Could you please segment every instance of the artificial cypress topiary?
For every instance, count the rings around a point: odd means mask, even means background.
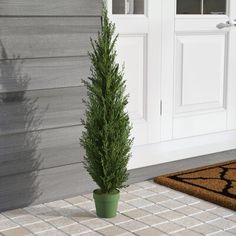
[[[128,176],[127,166],[131,153],[131,146],[133,141],[130,137],[131,127],[128,114],[125,109],[128,102],[128,97],[125,93],[126,86],[123,77],[123,71],[116,62],[116,54],[115,45],[118,37],[115,33],[115,25],[109,20],[106,7],[104,5],[103,9],[101,30],[98,34],[98,40],[91,40],[93,51],[89,54],[92,65],[91,68],[91,76],[84,83],[87,88],[87,98],[85,102],[86,106],[86,117],[82,122],[84,129],[80,141],[85,150],[84,166],[93,179],[99,187],[101,193],[111,193],[125,186]]]

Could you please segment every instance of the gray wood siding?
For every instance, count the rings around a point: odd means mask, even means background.
[[[101,10],[101,0],[1,0],[0,9],[0,16],[63,16],[100,16]]]
[[[0,19],[0,31],[2,47],[6,50],[9,59],[13,58],[13,54],[23,59],[28,58],[37,58],[60,57],[83,56],[87,55],[89,50],[91,49],[90,38],[96,38],[100,25],[100,17],[32,17],[34,18],[26,17],[16,18],[2,17]],[[5,59],[3,55],[1,59]]]
[[[101,25],[101,14],[102,0],[3,0],[0,4],[0,189],[0,210],[13,208],[38,202],[42,202],[68,195],[72,195],[76,192],[88,189],[87,184],[91,181],[83,168],[82,161],[84,152],[79,143],[79,139],[82,133],[81,119],[84,114],[84,105],[82,100],[86,98],[86,90],[82,83],[90,74],[90,63],[87,52],[91,50],[90,38],[96,38]]]
[[[58,88],[45,90],[23,91],[7,93],[1,93],[0,95],[2,102],[1,106],[0,129],[0,135],[4,135],[9,134],[30,131],[44,129],[49,129],[58,127],[62,127],[74,125],[80,125],[84,112],[84,104],[82,101],[86,96],[86,88],[82,86],[83,87],[78,87]]]
[[[0,136],[0,176],[4,176],[36,170],[46,169],[59,166],[68,165],[68,164],[81,162],[83,157],[84,151],[80,146],[79,142],[79,138],[82,132],[81,126],[74,126],[70,127],[44,130],[32,132],[28,132],[20,133],[12,135],[8,135]]]
[[[92,181],[90,177],[85,171],[81,163],[70,165],[55,168],[40,170],[42,171],[24,173],[14,176],[1,177],[0,188],[0,208],[3,210],[16,208],[20,206],[25,206],[31,204],[35,204],[53,200],[65,198],[76,194],[82,192],[80,191],[86,192],[96,187]]]
[[[24,77],[27,82],[22,90],[34,90],[43,89],[58,88],[80,86],[82,85],[82,79],[86,79],[89,73],[90,63],[87,55],[81,57],[70,57],[47,58],[16,60],[4,60],[0,61],[0,69],[4,76],[0,76],[0,93],[17,91],[21,90],[22,83],[19,78]]]

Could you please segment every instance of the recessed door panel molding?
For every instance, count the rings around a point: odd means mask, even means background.
[[[224,109],[225,87],[225,61],[226,35],[224,34],[182,34],[176,36],[176,55],[175,64],[176,70],[175,91],[175,113],[198,112],[204,110],[208,111],[218,109]]]
[[[124,75],[127,82],[127,89],[129,94],[130,94],[129,98],[129,102],[127,107],[130,114],[130,118],[133,120],[138,120],[144,122],[146,121],[147,115],[145,110],[147,101],[147,95],[146,91],[147,77],[146,50],[147,46],[146,35],[120,35],[117,44],[118,58],[117,58],[120,65],[124,65]]]

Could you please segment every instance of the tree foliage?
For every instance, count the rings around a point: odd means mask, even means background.
[[[131,154],[131,147],[133,140],[130,136],[131,127],[128,114],[126,110],[126,106],[128,102],[128,97],[125,93],[126,86],[123,77],[123,70],[116,62],[116,52],[115,47],[118,35],[115,35],[115,25],[109,20],[106,7],[104,5],[103,9],[101,30],[98,34],[98,40],[91,40],[93,50],[89,54],[92,65],[91,68],[91,76],[84,82],[87,88],[87,98],[85,102],[86,106],[86,118],[81,122],[84,126],[84,130],[80,141],[85,150],[84,162],[84,166],[93,179],[100,188],[101,193],[110,193],[118,189],[123,187],[128,177],[127,165]]]

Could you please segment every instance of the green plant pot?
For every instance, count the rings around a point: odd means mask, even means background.
[[[105,218],[111,218],[116,216],[117,212],[118,203],[120,195],[120,193],[118,189],[115,193],[103,194],[105,193],[100,193],[98,189],[95,189],[93,193],[93,197],[95,201],[96,211],[98,217]]]

